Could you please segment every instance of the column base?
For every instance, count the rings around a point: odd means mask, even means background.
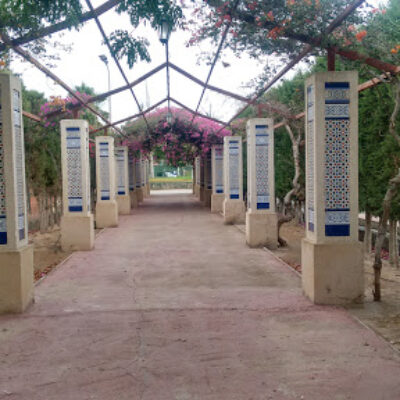
[[[211,203],[212,189],[204,189],[204,197],[203,204],[204,206],[209,208],[211,207]]]
[[[320,304],[341,305],[353,303],[359,303],[363,301],[364,293],[364,264],[362,243],[358,242],[342,243],[316,244],[303,238],[301,248],[302,280],[303,292],[310,300],[316,304]]]
[[[222,213],[223,209],[223,202],[225,198],[225,195],[223,194],[212,194],[211,199],[211,212],[214,213]]]
[[[61,221],[61,246],[64,251],[85,251],[93,249],[95,236],[94,229],[94,222],[93,213],[88,215],[70,216],[62,216]]]
[[[27,245],[17,250],[11,251],[0,251],[0,314],[11,313],[21,313],[33,302],[34,296],[34,279],[33,256],[33,246]]]
[[[143,202],[143,191],[141,187],[140,188],[136,188],[136,193],[138,205],[139,204]]]
[[[241,224],[245,222],[245,206],[243,200],[237,200],[225,199],[223,202],[223,208],[224,224],[228,225],[238,223],[236,224]]]
[[[272,250],[277,248],[278,244],[278,217],[276,213],[259,213],[247,211],[246,216],[246,241],[249,247],[253,248],[262,247],[266,247]]]
[[[142,186],[143,199],[147,198],[148,197],[147,194],[146,186],[144,186],[146,185]]]
[[[130,200],[131,208],[137,208],[138,206],[137,195],[136,191],[130,191]]]
[[[96,204],[96,228],[118,227],[118,205],[116,201],[101,201]]]
[[[200,185],[199,192],[199,199],[202,203],[204,201],[205,195],[205,188],[201,186]]]
[[[131,206],[131,201],[129,193],[128,195],[118,195],[117,194],[116,199],[118,206],[118,214],[121,215],[128,215],[130,214]]]
[[[150,183],[148,184],[147,184],[146,188],[147,192],[147,196],[150,197],[150,189],[151,191],[150,187]]]
[[[195,183],[194,191],[194,195],[199,198],[200,196],[200,186],[196,184]]]

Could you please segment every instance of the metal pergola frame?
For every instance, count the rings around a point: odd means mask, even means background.
[[[218,47],[205,82],[202,81],[169,61],[168,43],[166,46],[166,62],[153,69],[132,82],[128,81],[127,77],[119,61],[112,53],[109,41],[99,20],[99,16],[117,5],[122,0],[108,0],[94,10],[90,0],[85,0],[90,11],[82,15],[81,22],[94,19],[112,57],[126,84],[120,87],[84,100],[56,75],[36,59],[27,51],[21,48],[18,43],[23,44],[35,39],[65,28],[65,21],[44,29],[42,31],[50,32],[30,39],[26,37],[12,39],[3,33],[2,37],[4,45],[0,43],[0,50],[6,45],[57,83],[80,103],[70,108],[72,109],[86,108],[106,123],[102,127],[91,130],[91,134],[111,127],[122,136],[126,136],[117,125],[140,117],[144,119],[149,135],[151,130],[145,115],[166,102],[170,109],[170,101],[192,114],[191,127],[197,115],[221,124],[219,132],[230,125],[242,112],[252,105],[290,70],[312,51],[314,47],[320,45],[324,34],[330,33],[335,29],[357,8],[366,0],[355,0],[333,21],[329,25],[322,34],[304,47],[298,55],[294,58],[267,83],[264,87],[249,98],[208,84],[230,27],[232,19],[228,20],[225,27]],[[114,122],[109,121],[89,104],[121,92],[129,89],[140,113],[135,114]],[[245,103],[245,104],[227,123],[217,119],[200,113],[199,109],[207,89],[232,98]],[[134,92],[133,87],[144,81],[166,67],[167,77],[167,96],[163,99],[145,110],[143,110]],[[170,68],[196,83],[203,88],[195,111],[171,97],[169,73]],[[393,75],[400,74],[400,67],[366,57],[370,61],[366,64],[376,63],[375,67]],[[286,119],[299,119],[305,116],[303,112],[296,115],[288,115],[270,104],[269,108]],[[375,78],[358,86],[360,91],[365,90],[382,82],[380,78]],[[335,52],[350,59],[354,59],[354,54],[359,54],[351,51],[347,56],[337,49],[328,49],[331,58]],[[25,116],[37,122],[41,121],[40,117],[24,112]],[[236,0],[229,13],[233,13],[241,0]],[[52,116],[63,113],[59,111],[54,111],[46,116]],[[275,128],[283,126],[285,122],[275,123]],[[386,77],[385,73],[381,78]]]

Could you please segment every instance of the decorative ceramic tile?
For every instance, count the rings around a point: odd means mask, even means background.
[[[134,191],[135,186],[134,177],[134,161],[132,157],[129,157],[128,160],[128,166],[129,184],[129,189],[130,191]]]
[[[196,180],[196,184],[199,185],[200,185],[200,158],[198,157],[196,157],[195,162],[195,166]]]
[[[207,189],[212,189],[212,168],[211,151],[207,156],[205,161],[206,163],[206,172],[207,170],[206,183]]]
[[[257,209],[269,209],[270,207],[269,173],[269,134],[267,125],[255,125],[255,146],[256,192],[256,197]]]
[[[67,162],[68,192],[68,208],[70,212],[83,212],[83,199],[82,176],[81,144],[81,133],[79,127],[66,127],[66,144],[67,148],[66,152]]]
[[[23,240],[25,237],[25,214],[26,210],[25,197],[25,187],[24,164],[24,147],[23,142],[22,121],[21,108],[20,91],[13,89],[13,106],[14,118],[13,122],[14,126],[15,154],[15,177],[17,201],[18,223],[19,240]]]
[[[310,84],[307,88],[307,130],[306,141],[307,163],[307,174],[306,178],[307,188],[307,194],[306,198],[307,204],[307,227],[309,231],[313,232],[315,227],[314,210],[314,195],[315,197],[314,188],[314,129],[315,99],[314,86]]]
[[[116,169],[116,186],[117,194],[120,195],[126,195],[125,180],[126,179],[125,174],[125,151],[122,149],[116,149],[115,151]]]
[[[240,199],[240,192],[239,194],[240,189],[239,168],[239,141],[235,140],[231,140],[229,143],[229,190],[230,199]]]
[[[325,85],[325,236],[350,236],[350,153],[349,88],[348,82],[327,82]]]
[[[215,191],[218,195],[224,193],[223,171],[224,166],[223,157],[223,146],[221,145],[215,147],[215,158],[214,162],[215,170]]]
[[[101,200],[110,200],[110,176],[109,153],[109,142],[99,142],[99,148],[100,170],[100,192],[101,190],[100,196]]]
[[[135,160],[135,164],[136,180],[136,188],[140,188],[142,186],[141,181],[142,177],[141,168],[141,163],[140,159],[136,159],[138,160]]]
[[[5,201],[6,197],[5,177],[4,166],[4,158],[3,135],[2,127],[1,100],[1,90],[0,92],[0,245],[6,245],[7,243],[6,205]]]

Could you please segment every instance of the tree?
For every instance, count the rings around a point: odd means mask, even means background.
[[[26,44],[31,52],[37,55],[45,56],[48,43],[48,35],[67,29],[78,29],[86,21],[112,8],[116,6],[116,12],[120,14],[124,13],[128,15],[133,28],[137,28],[141,21],[149,21],[151,26],[156,29],[165,19],[171,27],[182,24],[183,16],[181,8],[173,2],[166,0],[108,0],[93,13],[84,11],[80,0],[25,0],[19,1],[5,0],[0,3],[0,36],[4,42],[0,44],[0,57],[7,60],[9,47],[9,43],[16,45]],[[138,59],[150,61],[150,56],[147,49],[148,41],[144,38],[138,38],[126,30],[117,29],[108,36],[113,54],[119,58],[126,57],[129,66],[131,67]]]

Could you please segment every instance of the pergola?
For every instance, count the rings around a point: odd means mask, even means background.
[[[90,0],[85,0],[89,8],[88,12],[82,15],[80,23],[94,19],[101,34],[120,73],[123,78],[125,85],[85,100],[75,93],[73,89],[59,77],[36,59],[27,51],[23,49],[21,45],[69,27],[67,20],[46,28],[34,35],[28,35],[18,38],[11,38],[3,34],[3,44],[0,43],[0,50],[10,47],[18,54],[37,68],[67,91],[79,103],[71,108],[74,109],[85,108],[102,120],[104,124],[101,128],[93,128],[90,133],[94,133],[112,127],[120,136],[127,136],[117,125],[139,118],[144,119],[148,132],[151,130],[145,115],[167,102],[169,110],[171,102],[193,114],[191,122],[193,124],[197,116],[209,119],[221,124],[220,131],[230,125],[248,106],[257,104],[262,95],[266,92],[290,70],[308,55],[316,47],[321,45],[324,36],[333,32],[365,0],[355,0],[334,20],[329,25],[321,35],[305,45],[298,54],[279,71],[263,88],[252,95],[247,97],[213,86],[209,82],[232,23],[232,20],[227,21],[208,73],[204,82],[173,63],[169,59],[168,40],[165,44],[166,61],[132,82],[129,82],[127,75],[116,56],[112,53],[110,44],[100,21],[98,17],[118,4],[119,0],[110,0],[95,9]],[[90,104],[124,91],[130,92],[138,108],[139,112],[116,121],[109,121]],[[377,60],[360,54],[354,51],[340,49],[336,47],[327,49],[329,70],[335,70],[335,53],[348,59],[360,61],[376,68],[382,72],[382,76],[359,85],[359,91],[363,91],[380,83],[390,74],[395,75],[400,72],[400,67]],[[244,106],[232,115],[227,122],[202,114],[199,110],[205,94],[207,90],[244,102]],[[146,109],[142,109],[134,90],[135,86],[162,70],[166,70],[166,97]],[[192,109],[171,96],[169,73],[171,69],[201,86],[202,90],[195,109]],[[283,112],[271,104],[259,105],[259,110],[266,108],[280,115],[286,120],[303,118],[304,114],[291,115]],[[25,116],[40,123],[40,117],[24,112]],[[282,121],[275,124],[275,128],[282,126],[286,122]],[[47,115],[48,118],[61,112],[56,111]],[[237,0],[233,5],[231,12],[239,5]]]

